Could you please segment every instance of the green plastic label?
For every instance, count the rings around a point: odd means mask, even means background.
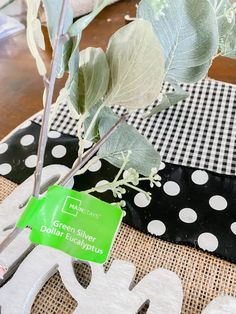
[[[30,240],[34,243],[45,245],[58,249],[80,260],[102,263],[106,262],[116,234],[122,219],[122,211],[119,207],[111,205],[92,196],[59,186],[51,186],[48,190],[45,196],[41,199],[31,198],[25,210],[17,224],[17,227],[22,229],[28,226],[32,228],[30,236]]]

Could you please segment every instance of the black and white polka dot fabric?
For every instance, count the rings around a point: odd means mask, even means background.
[[[136,127],[153,145],[160,153],[164,161],[175,164],[199,168],[223,174],[236,175],[236,89],[235,85],[220,82],[213,80],[207,79],[194,84],[182,84],[183,89],[189,92],[190,96],[185,100],[158,114],[144,120],[142,111],[133,113],[127,121]],[[77,128],[77,121],[71,118],[68,110],[66,106],[60,105],[52,124],[52,129],[68,134],[76,136]],[[166,82],[163,87],[163,92],[170,90],[170,85]],[[125,112],[121,109],[115,106],[114,110],[119,114]],[[42,118],[38,117],[35,122],[40,123]],[[147,110],[148,113],[152,108],[152,105]]]
[[[37,147],[39,138],[40,126],[28,120],[23,126],[4,142],[0,144],[0,175],[5,176],[10,180],[19,184],[27,178],[34,172],[37,160]],[[69,167],[71,167],[73,163],[73,158],[75,161],[78,150],[78,139],[74,137],[70,137],[64,136],[59,132],[53,130],[47,135],[49,136],[46,148],[45,161],[45,166],[52,164],[63,164]]]
[[[141,182],[140,188],[152,192],[153,197],[150,202],[142,193],[129,189],[124,197],[126,204],[124,222],[143,232],[152,234],[168,241],[185,244],[211,252],[216,255],[232,261],[236,262],[236,179],[232,176],[221,175],[213,172],[162,162],[160,173],[162,180],[162,188],[150,188],[149,183]],[[40,126],[33,122],[27,122],[23,127],[17,131],[5,142],[0,145],[0,174],[15,182],[20,183],[33,173],[36,162],[36,153]],[[71,167],[76,157],[78,149],[78,141],[75,137],[52,130],[49,135],[44,165],[60,163]],[[83,175],[75,178],[74,189],[82,191],[96,185],[101,185],[105,182],[113,179],[118,170],[105,161],[99,161],[95,164]],[[103,193],[94,195],[110,202],[115,201],[110,190]],[[88,141],[87,148],[92,144]]]

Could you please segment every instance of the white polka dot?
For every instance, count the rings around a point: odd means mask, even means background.
[[[29,120],[25,122],[25,124],[24,122],[20,128],[22,129],[26,128],[30,126],[32,122]]]
[[[148,231],[152,234],[157,235],[155,236],[160,236],[164,234],[166,231],[166,227],[164,223],[162,221],[158,220],[154,220],[150,222],[147,227]]]
[[[8,148],[8,144],[7,143],[4,143],[0,144],[0,154],[2,154],[6,152]]]
[[[25,161],[25,165],[29,168],[34,168],[36,166],[37,162],[37,155],[32,155],[28,157],[27,157]]]
[[[179,194],[180,192],[180,188],[178,184],[176,182],[172,181],[169,181],[165,183],[163,187],[165,193],[171,196],[175,196]]]
[[[236,235],[236,222],[232,223],[230,228],[232,232]]]
[[[166,166],[164,162],[161,162],[160,165],[159,170],[163,170]]]
[[[48,137],[51,138],[59,138],[61,135],[61,133],[56,131],[51,131],[48,133]]]
[[[151,199],[150,198],[148,199],[144,193],[140,192],[139,193],[135,195],[134,200],[135,205],[142,208],[145,207],[147,207],[150,203]]]
[[[103,187],[102,188],[101,185],[102,186],[109,183],[107,180],[103,180],[99,181],[96,185],[97,188],[98,186],[98,191],[102,193],[103,192],[107,191],[108,189],[109,188]],[[99,187],[101,187],[100,189]]]
[[[34,141],[34,136],[33,136],[29,134],[28,134],[24,136],[23,136],[20,141],[20,142],[22,146],[26,146],[31,145]]]
[[[11,165],[7,163],[4,163],[0,165],[0,175],[6,175],[10,173],[12,169],[12,166]]]
[[[218,240],[215,235],[214,235],[211,233],[205,232],[207,233],[202,233],[198,238],[198,243],[199,247],[210,252],[212,252],[216,250],[218,246]]]
[[[179,216],[180,220],[186,223],[192,223],[196,221],[197,219],[197,215],[195,211],[193,209],[189,208],[184,208],[179,212]]]
[[[52,153],[53,157],[57,158],[61,158],[65,156],[67,151],[65,147],[66,146],[60,145],[55,146],[52,150]]]
[[[225,198],[221,196],[217,195],[216,195],[212,197],[211,197],[209,201],[210,206],[214,209],[220,211],[226,209],[227,205],[227,202]]]
[[[209,177],[206,171],[198,170],[197,170],[193,172],[191,177],[193,182],[198,185],[204,185],[209,179]]]
[[[102,164],[100,160],[97,161],[97,162],[93,164],[89,167],[89,171],[94,172],[96,172],[101,168]]]
[[[84,148],[86,149],[90,148],[93,144],[93,142],[88,140],[85,140],[84,143]]]

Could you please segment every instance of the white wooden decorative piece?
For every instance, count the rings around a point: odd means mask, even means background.
[[[0,205],[0,244],[12,229],[23,211],[24,207],[31,195],[34,181],[34,176],[32,175],[14,190]],[[18,261],[22,259],[28,250],[31,244],[28,238],[28,230],[23,230],[14,240],[0,255],[0,279],[3,279],[3,275],[7,272],[7,270],[12,268]],[[52,184],[56,183],[61,178],[69,171],[68,167],[61,165],[51,165],[43,168],[42,179],[42,192],[46,191],[48,187]],[[73,187],[73,180],[69,182],[68,187]],[[0,284],[2,284],[3,280],[0,280]]]
[[[146,276],[134,287],[133,281],[135,274],[135,266],[128,262],[115,260],[106,274],[102,266],[94,263],[90,263],[92,272],[91,281],[87,289],[84,288],[80,285],[75,276],[73,266],[73,259],[64,253],[58,251],[48,247],[37,246],[27,257],[22,263],[11,280],[0,289],[0,298],[1,314],[29,314],[35,298],[37,294],[48,279],[58,270],[65,286],[71,295],[79,304],[74,313],[83,314],[97,313],[108,314],[133,314],[137,312],[146,301],[150,300],[149,308],[147,313],[152,314],[156,313],[167,314],[179,314],[181,310],[183,295],[181,281],[175,273],[164,269],[158,269],[153,271]]]
[[[216,298],[203,310],[202,314],[235,314],[236,312],[236,298],[229,296],[221,296]]]
[[[47,247],[37,246],[25,259],[19,267],[15,274],[0,290],[0,302],[1,314],[30,314],[31,308],[36,296],[48,279],[58,270],[62,280],[66,288],[71,295],[79,304],[73,314],[91,314],[95,313],[110,314],[134,314],[148,301],[150,301],[149,307],[147,311],[148,314],[180,314],[182,305],[183,295],[181,281],[175,273],[164,269],[158,269],[151,272],[147,275],[135,286],[133,280],[135,276],[135,266],[131,263],[118,260],[113,261],[110,268],[106,274],[104,271],[103,266],[92,263],[89,264],[91,268],[91,280],[88,288],[83,288],[77,280],[75,276],[73,265],[76,261],[64,253]],[[236,299],[228,296],[223,296],[215,299],[203,310],[202,314],[236,314]]]

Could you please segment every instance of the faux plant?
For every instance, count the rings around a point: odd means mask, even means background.
[[[88,48],[83,51],[79,52],[79,44],[82,31],[103,8],[108,5],[110,1],[103,1],[97,4],[93,12],[73,23],[73,13],[68,1],[48,0],[43,0],[51,43],[54,48],[54,55],[53,64],[56,77],[60,78],[67,71],[69,75],[65,87],[60,94],[57,104],[62,101],[67,103],[73,116],[78,119],[78,135],[80,146],[78,154],[78,163],[82,160],[84,153],[84,142],[89,140],[95,143],[117,122],[118,118],[110,107],[115,104],[123,106],[130,112],[151,105],[158,97],[164,80],[170,81],[175,91],[162,95],[162,99],[150,114],[159,112],[180,100],[184,99],[189,95],[178,86],[182,82],[195,82],[205,77],[214,57],[219,54],[236,57],[236,47],[234,9],[229,0],[179,0],[172,2],[168,0],[142,0],[138,7],[136,20],[117,31],[110,39],[106,52],[99,48]],[[113,135],[99,148],[97,156],[90,160],[78,174],[83,173],[91,164],[99,159],[105,159],[120,169],[114,180],[103,187],[94,187],[86,192],[100,192],[108,189],[112,190],[113,194],[121,198],[126,186],[141,191],[137,184],[142,180],[149,180],[152,185],[160,186],[160,178],[157,174],[160,163],[160,157],[147,140],[143,137],[131,126],[123,122]],[[39,72],[42,76],[46,75],[45,68],[37,50],[32,49],[37,46],[43,48],[43,39],[37,14],[40,0],[30,0],[28,14],[28,42],[37,63]],[[54,76],[49,81],[49,92],[54,84]],[[47,101],[45,111],[46,112],[52,97],[46,97]],[[126,176],[122,177],[123,170],[128,170]],[[151,193],[142,191],[149,198]],[[61,8],[63,20],[59,20]]]
[[[57,105],[63,102],[67,104],[73,117],[78,119],[78,132],[79,144],[78,157],[71,170],[59,184],[65,185],[72,176],[82,174],[94,163],[103,158],[118,168],[116,176],[112,182],[108,182],[103,186],[93,187],[85,192],[90,193],[111,190],[114,196],[121,199],[128,187],[144,193],[148,199],[152,195],[147,191],[142,191],[138,185],[140,181],[149,180],[151,187],[160,185],[160,178],[157,173],[160,165],[160,155],[152,146],[136,129],[125,122],[125,117],[120,119],[111,108],[114,104],[126,107],[127,115],[135,110],[143,109],[159,98],[158,104],[150,114],[155,114],[189,96],[180,86],[180,82],[193,83],[205,77],[214,58],[219,55],[236,58],[236,36],[235,9],[229,0],[141,0],[137,10],[137,19],[120,29],[111,37],[106,52],[99,48],[88,48],[79,52],[79,46],[82,32],[103,8],[109,4],[109,0],[98,1],[91,13],[74,21],[72,8],[68,0],[27,0],[28,7],[27,22],[27,38],[30,51],[35,59],[38,70],[44,81],[45,89],[43,100],[44,111],[38,151],[38,160],[35,175],[34,197],[39,197],[42,170],[50,118],[50,113],[55,80],[62,77],[67,71],[68,77],[65,86],[61,91],[52,112],[56,112]],[[50,73],[48,74],[40,52],[45,46],[38,13],[41,3],[44,7],[49,35],[53,51]],[[163,81],[167,81],[173,86],[173,91],[160,95]],[[94,142],[94,146],[86,153],[84,147],[87,140]]]
[[[95,8],[93,12],[73,22],[73,13],[68,1],[42,1],[44,5],[50,39],[53,49],[53,58],[50,76],[47,78],[46,69],[38,49],[44,49],[44,41],[40,23],[37,16],[41,0],[28,0],[27,31],[27,38],[30,50],[35,59],[39,73],[43,78],[45,83],[44,104],[44,116],[40,139],[38,155],[38,163],[36,169],[34,196],[39,196],[41,174],[49,122],[49,115],[55,79],[63,76],[66,71],[69,75],[67,81],[56,102],[55,107],[62,101],[68,104],[71,113],[78,121],[78,130],[79,146],[78,157],[73,169],[73,175],[83,173],[95,162],[99,159],[105,159],[120,169],[113,181],[108,183],[105,187],[94,187],[85,192],[101,191],[105,188],[112,190],[115,197],[121,197],[127,187],[144,192],[146,196],[150,198],[150,193],[143,191],[137,186],[140,181],[149,180],[151,184],[160,185],[157,173],[160,163],[160,156],[146,139],[139,134],[137,130],[125,122],[121,122],[115,133],[107,139],[103,144],[98,146],[99,141],[104,138],[119,120],[110,107],[115,104],[122,105],[130,112],[152,103],[159,95],[163,81],[164,71],[164,57],[163,50],[149,22],[142,19],[138,19],[117,31],[111,38],[106,52],[99,48],[88,48],[83,51],[79,52],[79,44],[81,36],[83,30],[104,7],[109,4],[109,1],[101,1]],[[96,144],[91,150],[95,153],[94,148],[98,147],[98,154],[80,167],[85,155],[84,144],[88,139]],[[128,170],[125,177],[121,177],[124,170]],[[67,181],[72,176],[68,175]],[[67,182],[63,180],[63,184]]]

